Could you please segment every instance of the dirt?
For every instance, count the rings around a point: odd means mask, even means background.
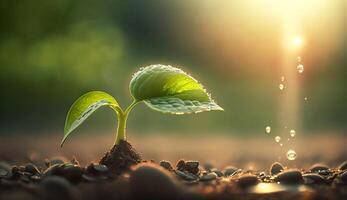
[[[99,162],[100,164],[105,165],[106,165],[111,172],[116,174],[118,175],[124,172],[129,170],[131,166],[140,162],[141,162],[141,157],[132,146],[131,144],[126,141],[122,140],[121,140],[119,144],[114,146],[109,152],[107,152]]]

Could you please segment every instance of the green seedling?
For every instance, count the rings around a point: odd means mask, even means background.
[[[64,136],[61,143],[62,146],[70,134],[98,109],[105,106],[111,108],[116,112],[118,119],[118,124],[115,143],[117,145],[122,140],[126,141],[126,123],[129,113],[138,103],[143,102],[152,109],[165,113],[176,114],[182,114],[197,113],[205,111],[220,110],[224,110],[214,102],[200,83],[192,77],[180,69],[174,67],[162,65],[153,65],[142,68],[134,74],[130,82],[129,88],[133,99],[133,101],[124,111],[113,96],[101,91],[91,91],[78,98],[71,107],[67,115],[64,130]]]

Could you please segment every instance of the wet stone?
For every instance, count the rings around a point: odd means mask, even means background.
[[[218,177],[222,177],[224,175],[220,170],[216,168],[213,168],[209,171],[216,173]]]
[[[94,176],[86,174],[82,174],[81,179],[86,182],[96,182],[98,179]]]
[[[170,171],[174,170],[173,169],[172,166],[170,162],[165,160],[161,160],[163,161],[160,161],[159,165],[164,168]]]
[[[109,170],[107,166],[102,164],[98,164],[92,163],[87,167],[87,171],[93,174],[99,175],[101,174],[105,174],[109,172]]]
[[[257,184],[259,181],[257,177],[258,176],[252,175],[244,175],[242,176],[238,179],[237,184],[239,187],[244,188],[252,186]]]
[[[72,189],[72,185],[65,179],[61,177],[56,176],[52,176],[44,179],[43,180],[39,185],[40,189],[40,195],[41,195],[43,199],[62,199],[67,200],[74,199],[74,197]]]
[[[187,181],[194,181],[198,179],[198,176],[195,175],[188,172],[181,171],[179,170],[175,170],[175,174],[179,176],[181,178]]]
[[[272,164],[270,168],[270,174],[273,176],[283,171],[284,169],[283,165],[281,163],[277,162],[276,162]]]
[[[50,159],[46,159],[45,161],[45,165],[48,167],[58,164],[63,164],[69,161],[64,157],[54,157]]]
[[[176,169],[182,171],[186,170],[185,169],[185,161],[182,159],[178,161],[176,165]]]
[[[228,176],[227,177],[232,175],[232,174],[238,170],[239,169],[233,166],[227,166],[223,171],[224,176]]]
[[[82,174],[83,174],[83,169],[80,167],[76,165],[71,165],[73,166],[68,166],[64,167],[63,173],[66,178],[73,183],[77,183],[80,182]]]
[[[33,164],[31,163],[29,163],[25,165],[25,167],[24,171],[34,175],[37,174],[41,173],[40,172],[38,168]]]
[[[322,176],[314,173],[308,173],[310,174],[305,174],[304,173],[303,178],[305,182],[305,184],[309,185],[312,184],[322,184],[327,183],[326,179]]]
[[[347,183],[347,171],[343,172],[340,176],[339,174],[339,177],[344,183]]]
[[[132,199],[176,199],[177,193],[177,187],[170,174],[160,166],[153,164],[143,163],[137,165],[133,167],[129,177],[130,194],[132,195]]]
[[[311,172],[316,173],[320,172],[321,171],[325,171],[329,170],[329,167],[323,164],[317,163],[319,164],[314,164],[310,169]]]
[[[207,174],[202,176],[201,178],[200,176],[200,181],[210,181],[215,180],[218,176],[215,172],[211,172]]]
[[[347,169],[347,161],[345,161],[339,165],[338,169],[342,171]]]
[[[185,170],[189,172],[194,174],[198,174],[199,170],[199,162],[197,161],[186,161],[185,164]]]
[[[303,183],[303,179],[302,175],[300,171],[296,169],[289,169],[291,170],[287,170],[280,173],[275,177],[274,181],[283,184],[298,184]]]
[[[65,165],[61,164],[56,164],[54,165],[53,165],[46,169],[43,174],[44,174],[45,178],[46,176],[57,175],[62,175],[63,173],[63,166]]]
[[[214,168],[212,164],[210,163],[205,163],[203,166],[204,169],[209,171],[210,169]]]
[[[34,182],[36,182],[36,183],[41,181],[41,177],[37,175],[34,175],[30,177],[30,180]]]

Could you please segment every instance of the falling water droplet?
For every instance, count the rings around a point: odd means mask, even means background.
[[[306,97],[303,99],[306,101],[309,99]]]
[[[293,129],[290,130],[290,135],[291,137],[295,137],[296,133],[297,132]]]
[[[271,127],[270,126],[266,126],[265,131],[267,132],[265,133],[270,133],[271,131]]]
[[[290,149],[290,151],[289,149],[286,155],[288,160],[295,160],[297,156],[296,152],[295,151]]]
[[[277,143],[280,142],[281,138],[280,136],[276,136],[275,139],[275,140]]]
[[[281,76],[281,82],[284,82],[285,81],[285,77],[283,76]]]
[[[282,90],[284,89],[284,84],[280,83],[282,84],[279,84],[279,89]]]
[[[303,73],[304,71],[304,66],[301,64],[300,63],[297,67],[297,69],[299,73]]]
[[[297,56],[297,61],[300,62],[301,62],[301,57],[299,56]]]
[[[283,145],[281,142],[280,144],[281,148]]]

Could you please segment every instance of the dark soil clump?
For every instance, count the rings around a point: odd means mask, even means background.
[[[119,175],[126,171],[128,171],[132,165],[136,164],[140,162],[141,162],[141,157],[135,150],[130,143],[126,142],[128,141],[121,140],[119,144],[115,145],[110,151],[106,153],[99,163],[103,165],[106,165],[111,172],[116,174]]]

